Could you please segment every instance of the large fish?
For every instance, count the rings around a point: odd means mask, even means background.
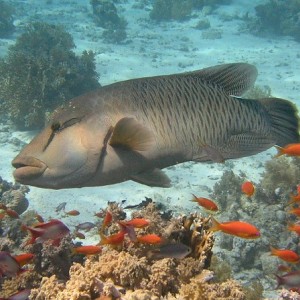
[[[170,180],[160,169],[186,161],[207,161],[222,162],[228,159],[252,155],[276,145],[282,146],[299,141],[299,122],[295,106],[286,100],[271,98],[256,100],[243,99],[239,97],[253,85],[258,72],[254,66],[244,63],[234,63],[221,65],[187,73],[136,79],[115,83],[76,98],[54,112],[48,126],[29,143],[12,162],[15,180],[21,183],[46,188],[55,189],[107,185],[125,181],[130,179],[150,186],[170,187]]]

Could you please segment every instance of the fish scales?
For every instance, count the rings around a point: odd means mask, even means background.
[[[199,145],[207,144],[214,146],[221,150],[223,146],[233,133],[248,132],[260,132],[265,136],[270,135],[270,127],[266,115],[266,111],[260,104],[255,101],[244,101],[227,95],[222,89],[198,79],[187,77],[177,77],[179,78],[153,79],[148,79],[146,84],[144,81],[142,86],[137,82],[127,82],[128,86],[124,87],[123,94],[127,94],[131,96],[122,99],[122,103],[118,104],[121,108],[122,104],[125,110],[124,114],[134,115],[145,123],[154,131],[158,147],[162,150],[168,151],[178,145],[186,147],[190,150],[193,146],[193,155],[198,155]],[[190,84],[193,89],[186,89]]]
[[[15,179],[21,183],[55,189],[113,184],[130,179],[151,186],[170,187],[170,179],[160,169],[186,161],[204,161],[223,162],[227,159],[253,155],[276,145],[281,146],[291,143],[299,142],[299,120],[295,105],[284,99],[272,98],[252,100],[239,97],[255,83],[257,71],[254,66],[244,63],[235,63],[216,66],[187,73],[136,79],[115,83],[71,100],[69,104],[57,109],[45,129],[30,142],[13,161]]]

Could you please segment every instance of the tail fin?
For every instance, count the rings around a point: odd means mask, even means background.
[[[276,256],[278,252],[278,249],[275,248],[271,246],[270,247],[271,254],[269,255],[273,255]]]
[[[298,111],[295,104],[291,103],[290,101],[278,98],[266,98],[257,100],[264,105],[269,114],[271,118],[272,129],[275,140],[277,145],[282,147],[288,144],[294,143],[298,143],[300,140],[299,130],[300,128],[300,121],[298,115]]]
[[[273,274],[276,276],[277,284],[276,288],[274,289],[277,289],[282,285],[284,284],[284,279],[278,275],[277,274]]]
[[[220,229],[220,224],[217,220],[212,217],[211,218],[212,224],[210,228],[208,229],[211,231],[219,231]]]

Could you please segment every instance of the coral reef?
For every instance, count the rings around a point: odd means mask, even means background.
[[[282,35],[286,36],[286,35],[294,37],[296,41],[300,41],[300,31],[299,33],[300,19],[299,15],[300,7],[300,2],[297,0],[286,1],[278,0],[269,0],[267,3],[259,5],[255,7],[256,14],[256,18],[248,20],[248,27],[250,31],[257,35],[264,35],[269,34]]]
[[[94,57],[93,52],[84,51],[80,57],[76,56],[72,49],[74,45],[71,35],[58,26],[38,22],[28,25],[25,32],[17,38],[15,45],[11,46],[6,57],[0,61],[0,96],[1,100],[0,107],[0,112],[4,113],[9,116],[14,123],[19,129],[32,128],[36,128],[44,126],[47,113],[51,112],[55,107],[72,98],[100,86],[97,80],[98,76],[95,70]]]
[[[94,20],[97,25],[105,29],[102,35],[105,41],[113,43],[119,43],[126,39],[127,36],[126,31],[127,22],[124,18],[119,16],[117,9],[115,5],[112,1],[104,0],[91,0],[90,2],[92,7]]]
[[[262,176],[261,187],[267,198],[275,200],[282,203],[286,203],[290,196],[290,194],[299,182],[300,174],[300,158],[294,157],[291,158],[287,157],[279,157],[268,161],[265,165],[265,170]]]
[[[2,251],[10,249],[18,249],[22,242],[22,238],[26,235],[21,233],[19,229],[21,224],[20,219],[16,216],[26,213],[29,204],[28,200],[25,196],[29,191],[28,187],[17,184],[13,184],[8,182],[4,180],[0,176],[0,205],[7,208],[16,213],[15,217],[12,217],[6,214],[3,207],[1,213],[3,216],[0,221],[0,250]]]
[[[161,213],[153,202],[149,201],[145,207],[132,212],[132,218],[146,218],[150,225],[142,228],[136,228],[137,235],[143,235],[154,233],[161,235],[166,243],[173,242],[187,244],[192,250],[190,255],[181,259],[170,257],[159,259],[148,255],[150,251],[155,250],[157,245],[133,243],[127,237],[122,244],[103,247],[102,254],[89,256],[83,261],[75,261],[76,256],[71,254],[71,248],[74,247],[70,236],[63,239],[58,247],[47,243],[30,245],[25,248],[35,255],[32,270],[15,277],[2,280],[0,297],[10,295],[20,289],[31,288],[31,299],[41,300],[52,299],[64,300],[71,299],[158,299],[162,297],[169,299],[220,299],[245,299],[245,295],[240,286],[232,280],[211,283],[215,273],[207,269],[211,262],[213,242],[213,233],[209,231],[209,218],[203,218],[196,214],[175,217],[170,214]],[[115,233],[120,229],[116,222],[125,217],[121,207],[115,203],[109,203],[107,210],[114,216],[112,222],[101,226],[106,235]]]
[[[274,276],[278,271],[277,269],[280,263],[278,259],[270,255],[270,245],[286,248],[297,252],[299,251],[298,236],[294,233],[287,230],[288,224],[296,221],[295,217],[290,214],[287,206],[291,193],[296,194],[297,186],[299,184],[300,172],[300,159],[296,157],[277,157],[265,162],[264,166],[264,170],[261,174],[259,182],[254,182],[255,192],[253,196],[247,197],[241,193],[241,184],[247,179],[245,174],[241,173],[237,175],[232,170],[225,170],[222,177],[214,186],[211,197],[215,199],[221,208],[222,217],[228,220],[246,220],[256,225],[261,231],[261,238],[259,242],[255,241],[248,241],[230,236],[220,235],[218,238],[210,268],[215,272],[215,278],[218,278],[220,271],[218,268],[223,268],[221,264],[224,264],[224,274],[228,274],[225,278],[231,277],[229,272],[231,268],[233,274],[239,274],[239,278],[249,283],[258,277],[262,278],[264,285],[274,288],[276,283]],[[256,294],[259,290],[261,283],[256,283],[257,286],[251,290],[245,291],[249,299],[258,299]],[[230,268],[226,267],[226,263],[229,264]],[[248,270],[252,270],[250,276]],[[215,261],[218,261],[217,268]]]
[[[0,38],[4,38],[7,37],[14,31],[13,18],[14,9],[13,9],[12,5],[6,2],[1,0],[0,3]]]

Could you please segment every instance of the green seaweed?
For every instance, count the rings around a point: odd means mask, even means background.
[[[17,38],[16,43],[9,48],[7,56],[0,60],[0,112],[8,116],[19,129],[38,128],[43,126],[46,119],[46,115],[56,107],[66,101],[85,92],[99,87],[98,79],[98,75],[95,69],[94,54],[92,51],[84,51],[81,56],[76,56],[72,50],[75,46],[71,35],[61,27],[40,22],[28,24],[25,32]]]

